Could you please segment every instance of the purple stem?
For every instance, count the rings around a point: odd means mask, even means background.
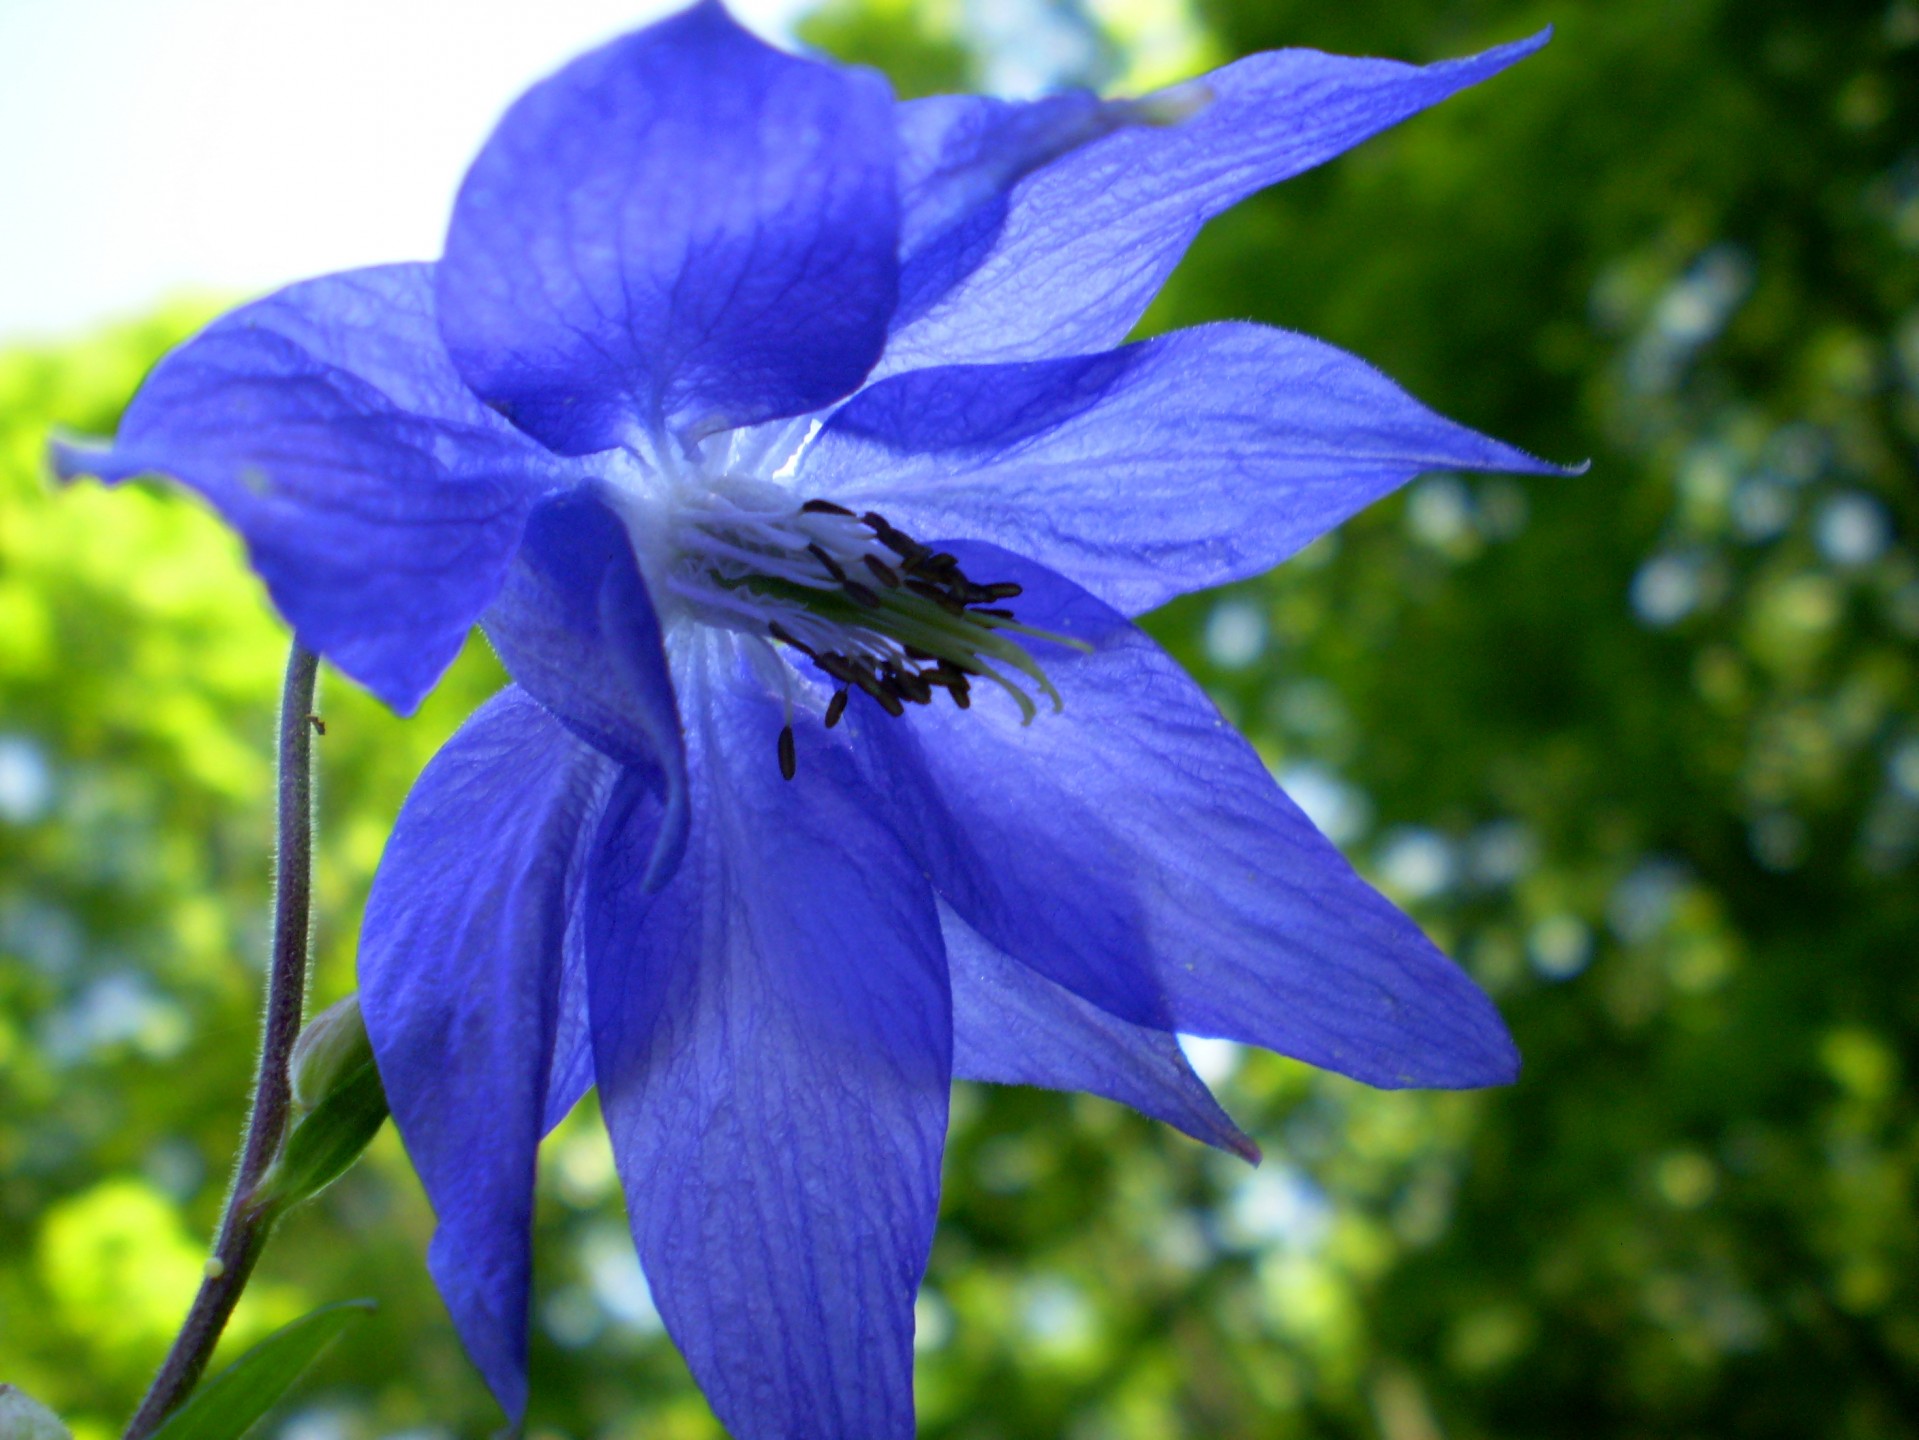
[[[317,658],[294,641],[288,660],[279,719],[278,762],[278,849],[274,904],[274,937],[259,1062],[243,1148],[206,1274],[180,1331],[126,1433],[126,1440],[146,1440],[197,1385],[277,1219],[277,1209],[253,1204],[253,1192],[278,1153],[287,1126],[290,1103],[289,1056],[302,1026],[309,954],[312,838],[311,762]]]

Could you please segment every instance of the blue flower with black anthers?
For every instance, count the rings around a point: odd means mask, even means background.
[[[1237,1038],[1380,1085],[1477,1086],[1512,1079],[1518,1058],[1490,1002],[1320,837],[1195,685],[1126,618],[1184,592],[1259,572],[1425,468],[1550,469],[1429,412],[1360,361],[1308,337],[1229,323],[1118,345],[1208,216],[1507,66],[1542,39],[1427,68],[1294,51],[1255,56],[1148,100],[941,98],[896,105],[880,78],[769,50],[710,2],[594,52],[533,89],[510,110],[464,182],[441,262],[366,270],[301,284],[220,320],[155,369],[110,448],[61,447],[65,473],[175,476],[229,519],[299,638],[403,711],[419,702],[479,619],[517,682],[473,717],[420,777],[384,856],[362,932],[363,1005],[395,1116],[440,1220],[430,1262],[467,1346],[509,1413],[524,1408],[533,1173],[539,1138],[596,1083],[656,1305],[722,1420],[738,1436],[859,1440],[910,1435],[912,1302],[932,1237],[952,1077],[1086,1090],[1120,1100],[1210,1143],[1257,1155],[1184,1063],[1174,1032]]]

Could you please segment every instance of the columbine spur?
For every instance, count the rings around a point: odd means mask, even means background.
[[[657,1308],[723,1422],[741,1438],[909,1436],[912,1303],[931,1240],[952,1077],[1089,1090],[1256,1157],[1183,1060],[1174,1032],[1236,1038],[1383,1086],[1477,1086],[1511,1079],[1518,1058],[1490,1002],[1321,838],[1191,680],[1126,618],[1188,591],[1262,571],[1424,468],[1549,468],[1429,412],[1361,361],[1306,336],[1229,323],[1119,344],[1206,217],[1513,63],[1544,37],[1428,68],[1296,51],[1257,55],[1148,100],[936,98],[897,105],[879,77],[770,50],[709,2],[577,60],[515,103],[464,180],[440,262],[363,270],[301,284],[226,316],[159,364],[109,447],[60,446],[63,473],[174,476],[227,517],[299,638],[403,712],[418,704],[479,619],[517,682],[474,715],[421,775],[385,852],[363,927],[363,1007],[396,1119],[439,1219],[430,1264],[471,1354],[510,1414],[525,1406],[532,1184],[539,1138],[596,1083]]]

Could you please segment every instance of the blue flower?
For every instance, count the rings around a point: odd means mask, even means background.
[[[509,1413],[524,1408],[533,1173],[539,1139],[595,1083],[659,1312],[725,1425],[742,1438],[909,1436],[912,1302],[931,1245],[952,1077],[1094,1091],[1252,1158],[1257,1154],[1183,1061],[1175,1031],[1243,1040],[1379,1085],[1478,1086],[1512,1079],[1517,1055],[1490,1002],[1322,839],[1194,683],[1126,618],[1188,591],[1260,572],[1425,468],[1550,469],[1428,411],[1363,362],[1303,335],[1231,323],[1120,344],[1206,218],[1511,64],[1544,38],[1426,68],[1292,51],[1254,56],[1148,100],[938,98],[897,105],[881,78],[769,50],[709,2],[579,59],[516,102],[460,190],[442,260],[320,278],[236,311],[165,359],[140,390],[111,449],[61,448],[61,468],[117,479],[159,471],[200,492],[244,535],[254,565],[302,641],[404,712],[433,685],[479,619],[517,682],[476,714],[421,775],[386,850],[363,927],[363,1005],[396,1118],[439,1220],[430,1263],[468,1348]]]

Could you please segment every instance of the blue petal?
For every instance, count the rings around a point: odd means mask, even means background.
[[[1192,1069],[1173,1034],[1126,1023],[1071,993],[993,947],[943,903],[939,910],[952,987],[955,1078],[1099,1094],[1176,1127],[1196,1139],[1258,1163],[1259,1149],[1231,1120]]]
[[[113,447],[56,446],[59,473],[122,480],[149,473],[167,474],[203,494],[245,538],[254,566],[301,640],[403,713],[411,710],[452,660],[499,583],[528,508],[545,488],[564,479],[554,460],[491,414],[466,390],[441,347],[433,314],[430,266],[402,265],[346,273],[296,285],[223,318],[161,361],[128,408]]]
[[[1471,1087],[1511,1081],[1519,1059],[1491,1001],[1403,915],[1363,881],[1277,786],[1258,757],[1172,659],[1117,614],[1057,575],[992,547],[947,542],[974,580],[1022,584],[1021,621],[1093,645],[1090,655],[1037,641],[1032,648],[1064,697],[1065,709],[1024,726],[1005,697],[981,689],[970,712],[930,706],[902,724],[857,697],[847,716],[874,763],[886,765],[883,793],[913,797],[890,812],[912,838],[943,900],[1004,952],[1116,1014],[1094,970],[1151,976],[1166,1011],[1159,1027],[1255,1044],[1379,1086]]]
[[[835,414],[803,461],[802,484],[847,504],[875,506],[912,533],[959,535],[1000,544],[1058,570],[1120,610],[1137,614],[1182,593],[1262,572],[1423,470],[1445,468],[1564,472],[1435,414],[1359,358],[1310,337],[1249,324],[1217,324],[1094,355],[1010,365],[940,367],[891,377],[865,390]]]
[[[671,429],[698,434],[815,409],[851,392],[878,357],[897,290],[898,207],[891,94],[879,76],[799,60],[764,46],[711,1],[587,55],[527,92],[508,113],[469,172],[456,204],[439,277],[443,329],[462,374],[486,400],[557,451],[582,455]]]
[[[558,1021],[547,1085],[541,1133],[551,1132],[593,1087],[593,1069],[584,948],[584,909],[577,906],[571,910],[563,946],[559,983]]]
[[[700,790],[686,859],[666,888],[649,897],[636,881],[646,866],[655,801],[641,784],[617,790],[600,831],[587,889],[589,977],[598,1084],[644,1267],[663,1319],[725,1427],[739,1440],[809,1437],[911,1438],[912,1302],[933,1234],[950,1076],[950,1007],[935,905],[918,870],[860,790],[848,759],[816,721],[798,715],[798,777],[782,781],[774,750],[783,715],[737,667],[730,638],[713,637],[689,664],[689,753]]]
[[[579,736],[607,756],[642,774],[663,796],[666,809],[650,884],[657,884],[677,861],[687,831],[686,770],[680,718],[656,616],[625,526],[589,484],[545,499],[528,517],[522,546],[498,599],[485,616],[485,630],[513,678]]]
[[[1028,742],[1027,734],[1003,735],[1000,725],[948,711],[943,705],[912,711],[910,722],[894,722],[855,690],[846,720],[873,793],[884,798],[895,825],[909,838],[941,898],[990,944],[1016,957],[1048,981],[1131,1025],[1171,1032],[1179,1027],[1151,949],[1141,941],[1150,921],[1140,902],[1115,876],[1118,858],[1093,849],[1107,825],[1097,802],[1043,776],[1052,751],[1032,747],[1010,756],[1004,772],[994,771],[996,753]],[[1057,724],[1034,728],[1038,739],[1061,742],[1069,732]],[[1006,793],[1038,779],[1044,781],[1043,793]],[[1103,875],[1082,877],[1081,869],[1095,863],[1108,867]],[[971,715],[994,713],[976,697]],[[1063,843],[1078,834],[1086,844]],[[1028,812],[1044,805],[1043,818]]]
[[[1021,360],[1102,350],[1124,339],[1204,221],[1258,190],[1305,171],[1433,104],[1496,73],[1545,44],[1544,33],[1525,41],[1426,67],[1292,50],[1249,56],[1180,89],[1183,97],[1204,86],[1214,101],[1190,120],[1164,128],[1129,128],[1073,151],[1018,183],[992,250],[915,321],[895,331],[878,374],[948,363]],[[948,101],[943,116],[953,125],[982,123]]]
[[[429,1264],[469,1352],[509,1415],[518,1418],[526,1399],[527,1318],[535,1155],[569,1057],[561,1033],[579,1031],[579,1016],[563,1014],[563,941],[584,880],[583,852],[618,767],[563,729],[522,691],[511,687],[478,712],[428,765],[405,804],[376,875],[360,938],[359,973],[364,1013],[392,1111],[438,1219]]]
[[[898,106],[902,222],[900,299],[892,321],[895,331],[910,323],[980,264],[993,249],[1007,218],[1013,184],[1030,172],[1126,124],[1168,124],[1187,115],[1186,96],[1163,100],[1105,100],[1086,92],[1072,92],[1022,104],[969,95],[934,96]]]

